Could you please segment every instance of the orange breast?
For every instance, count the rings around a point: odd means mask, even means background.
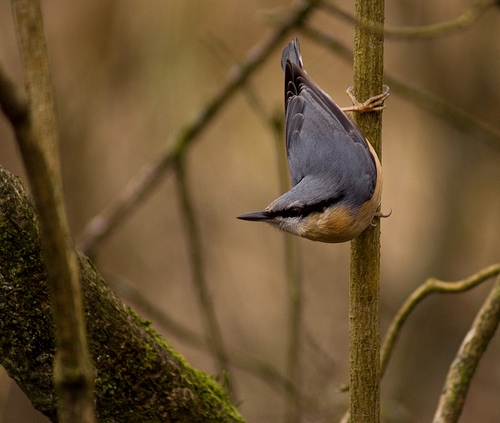
[[[359,235],[372,221],[381,200],[382,182],[381,166],[378,157],[369,142],[368,143],[370,150],[375,159],[377,174],[377,183],[373,195],[370,200],[366,202],[357,210],[352,210],[344,206],[337,205],[327,209],[321,213],[312,213],[304,218],[304,224],[297,235],[316,241],[335,243],[348,241]]]

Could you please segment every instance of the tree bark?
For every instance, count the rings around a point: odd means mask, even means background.
[[[130,308],[123,304],[109,288],[89,259],[77,250],[82,282],[82,290],[89,345],[96,372],[94,393],[96,400],[96,416],[99,421],[135,422],[139,421],[186,422],[240,422],[244,421],[223,390],[212,378],[190,367],[179,354]],[[56,398],[53,381],[53,364],[55,348],[52,316],[48,293],[46,269],[43,262],[37,221],[31,198],[19,180],[0,166],[0,363],[28,396],[34,406],[53,421],[57,421]]]
[[[350,417],[352,423],[378,423],[380,419],[380,321],[379,313],[380,301],[380,225],[379,220],[376,226],[370,226],[358,237],[351,242],[351,257],[349,293],[350,310],[349,314],[350,348]],[[366,23],[384,24],[384,0],[375,0],[368,2],[361,0],[356,0],[355,5],[356,23],[354,57],[354,94],[361,102],[382,92],[383,64],[383,34],[367,30]],[[381,159],[381,112],[371,112],[370,113],[354,114],[355,120]]]

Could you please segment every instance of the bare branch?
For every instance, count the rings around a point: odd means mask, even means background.
[[[432,423],[456,423],[458,420],[462,411],[470,384],[480,360],[485,352],[488,345],[495,333],[500,320],[500,277],[497,277],[496,281],[489,295],[476,317],[469,331],[465,337],[454,360],[451,365],[443,388],[438,407]]]
[[[371,225],[356,238],[351,241],[351,254],[349,288],[349,333],[350,405],[349,409],[350,419],[353,423],[376,423],[380,421],[380,319],[379,315],[380,299],[380,223],[375,226]],[[361,102],[382,92],[384,39],[382,35],[367,31],[364,26],[356,25],[354,43],[354,93]],[[363,133],[370,141],[377,154],[381,158],[382,142],[381,132],[382,122],[382,112],[370,112],[354,115],[356,121]],[[368,2],[361,0],[355,0],[356,22],[375,22],[381,26],[384,21],[384,0],[375,0]]]
[[[216,365],[218,372],[221,377],[226,374],[227,387],[230,394],[235,395],[229,374],[228,355],[223,340],[222,333],[217,318],[214,305],[210,295],[203,262],[201,241],[196,219],[194,206],[192,197],[190,193],[185,167],[185,157],[176,161],[176,177],[178,196],[180,200],[182,217],[183,217],[189,254],[191,265],[193,284],[198,297],[199,305],[208,335],[208,339],[211,351],[216,361]]]
[[[491,278],[500,274],[500,264],[495,264],[480,271],[463,280],[452,282],[441,281],[433,278],[428,279],[410,295],[397,312],[388,329],[383,342],[381,357],[381,377],[384,374],[394,347],[402,327],[410,314],[413,310],[424,298],[433,293],[456,293],[466,291]]]

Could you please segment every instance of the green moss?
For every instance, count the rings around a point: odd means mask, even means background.
[[[224,390],[209,376],[190,367],[180,354],[152,328],[151,322],[143,319],[134,311],[122,303],[109,288],[89,259],[79,253],[80,270],[90,352],[96,369],[95,390],[97,420],[101,422],[218,422],[243,422],[242,418],[230,402]],[[52,419],[56,420],[56,399],[52,382],[54,349],[51,313],[37,227],[30,199],[17,179],[0,168],[0,316],[0,362],[28,396],[35,407]]]

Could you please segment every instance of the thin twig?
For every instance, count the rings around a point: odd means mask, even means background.
[[[301,359],[302,305],[300,259],[299,244],[297,238],[288,234],[283,234],[284,238],[286,279],[288,283],[289,305],[289,323],[287,358],[287,374],[295,389],[287,391],[287,407],[285,421],[289,423],[301,422],[303,408],[303,395],[301,390],[302,382]],[[265,109],[263,103],[248,83],[243,89],[248,103],[264,125],[268,127],[272,133],[275,141],[280,192],[288,191],[290,183],[287,164],[285,144],[283,139],[284,129],[283,111],[270,116]]]
[[[284,234],[285,260],[285,269],[288,289],[289,303],[289,320],[287,362],[287,373],[291,381],[297,389],[293,391],[289,391],[287,398],[287,413],[285,421],[289,423],[298,423],[302,421],[303,401],[301,389],[302,383],[301,354],[302,350],[301,344],[303,319],[302,279],[301,274],[299,244],[297,238],[289,234]],[[275,140],[277,155],[280,186],[280,192],[286,192],[289,188],[289,179],[287,162],[283,139],[284,130],[283,119],[277,116],[270,120],[269,124],[273,130]]]
[[[292,390],[287,390],[287,405],[285,421],[289,423],[301,422],[304,402],[302,390],[301,351],[302,317],[302,299],[301,288],[302,280],[300,268],[300,256],[298,239],[288,234],[284,234],[285,260],[285,268],[289,299],[289,323],[287,357],[287,373],[290,381],[296,388]],[[244,91],[249,104],[260,119],[271,131],[275,140],[275,144],[280,192],[288,191],[290,183],[287,164],[285,144],[283,139],[284,129],[283,111],[270,116],[266,111],[263,104],[256,93],[247,85]]]
[[[478,365],[488,345],[495,333],[500,320],[500,277],[497,277],[496,281],[489,295],[477,315],[470,329],[466,335],[458,352],[450,367],[442,392],[437,410],[432,423],[457,423],[463,408],[469,387]]]
[[[289,304],[289,321],[288,350],[287,355],[288,359],[287,368],[287,373],[291,381],[297,388],[288,395],[287,410],[288,415],[286,421],[289,423],[297,423],[302,421],[303,396],[302,391],[302,368],[301,364],[302,350],[302,338],[303,312],[302,281],[300,269],[300,254],[298,240],[288,233],[284,236],[285,248],[285,264],[288,284]]]
[[[471,26],[489,9],[499,4],[497,0],[478,0],[472,4],[457,18],[452,20],[430,25],[422,26],[398,27],[378,24],[373,22],[367,21],[359,23],[352,14],[344,10],[334,3],[326,2],[322,3],[323,8],[333,14],[353,24],[358,23],[368,30],[377,33],[383,33],[386,38],[391,39],[408,39],[429,38],[448,35],[460,30]]]
[[[190,267],[193,273],[192,277],[195,289],[198,296],[200,310],[201,310],[205,325],[211,350],[216,363],[218,374],[222,377],[224,376],[227,383],[228,392],[233,395],[235,394],[229,375],[228,355],[223,341],[222,334],[217,318],[214,305],[209,292],[208,284],[206,280],[202,254],[202,249],[199,231],[196,220],[195,212],[187,180],[184,159],[178,159],[175,166],[178,195],[180,200],[182,217],[183,217],[187,240],[190,260]]]
[[[288,283],[290,324],[288,336],[287,363],[287,373],[290,381],[296,389],[287,389],[287,407],[285,421],[289,423],[300,422],[304,403],[301,390],[302,373],[300,364],[301,352],[302,316],[302,301],[301,286],[300,257],[298,239],[288,234],[284,234],[286,279]],[[242,89],[249,105],[264,125],[268,127],[273,134],[277,156],[280,192],[284,192],[289,189],[289,177],[283,137],[284,131],[284,125],[283,112],[270,114],[266,111],[263,103],[253,88],[249,81]],[[222,41],[216,40],[219,47],[231,61],[235,59]],[[213,49],[214,42],[210,45]]]
[[[158,183],[162,180],[174,161],[181,157],[228,101],[265,61],[274,50],[281,45],[283,40],[292,29],[300,26],[316,7],[321,0],[310,0],[300,4],[278,28],[274,29],[269,36],[249,53],[242,66],[234,68],[221,90],[203,107],[195,118],[185,126],[178,135],[174,137],[173,148],[163,154],[155,161],[148,164],[132,179],[121,193],[106,207],[88,223],[79,238],[79,245],[87,254],[91,254],[100,242],[110,235],[133,210],[143,203],[144,199],[155,189]]]
[[[13,107],[8,116],[13,125],[31,186],[40,223],[40,230],[44,256],[48,272],[50,302],[55,328],[56,350],[53,366],[53,377],[58,396],[58,420],[63,423],[70,422],[91,422],[95,421],[93,396],[94,374],[87,343],[80,283],[79,266],[69,235],[69,230],[63,203],[58,150],[58,131],[55,113],[55,105],[52,89],[39,0],[13,0],[12,2],[24,71],[24,77],[29,107],[25,109],[24,102],[15,93],[7,99],[12,101],[1,107]]]
[[[289,299],[289,323],[287,357],[287,374],[295,389],[287,391],[287,405],[285,421],[289,423],[297,423],[301,421],[304,403],[302,389],[301,351],[302,317],[302,299],[301,288],[302,280],[300,268],[300,259],[299,244],[297,238],[288,234],[283,234],[285,251],[285,268]],[[247,101],[261,121],[269,128],[273,135],[275,143],[280,192],[288,191],[290,183],[287,164],[285,144],[283,139],[284,129],[283,111],[272,115],[268,114],[258,96],[248,83],[244,89]]]
[[[478,272],[463,280],[452,282],[441,281],[433,278],[428,279],[409,296],[397,312],[388,329],[384,339],[381,354],[381,378],[386,369],[396,342],[399,336],[401,330],[406,320],[415,307],[425,298],[432,293],[456,293],[466,291],[491,278],[500,274],[500,264],[494,264]]]

